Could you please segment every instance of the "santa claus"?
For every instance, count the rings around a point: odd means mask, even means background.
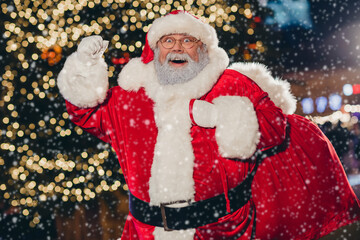
[[[58,87],[66,102],[67,108],[73,122],[111,145],[116,152],[129,189],[130,212],[121,239],[251,239],[313,239],[322,237],[339,228],[359,220],[360,215],[359,203],[347,180],[336,153],[328,140],[314,124],[294,113],[296,101],[289,91],[289,83],[273,78],[264,66],[256,63],[236,63],[228,67],[229,60],[224,50],[219,48],[216,32],[211,26],[184,11],[176,11],[154,21],[147,35],[146,42],[141,58],[134,58],[125,66],[118,78],[118,86],[108,89],[108,79],[107,66],[101,56],[108,44],[99,36],[86,37],[82,40],[76,52],[69,56],[58,78]]]

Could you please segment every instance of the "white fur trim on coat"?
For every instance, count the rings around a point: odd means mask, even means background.
[[[283,80],[276,78],[274,79],[269,71],[264,64],[256,63],[233,63],[229,68],[237,71],[245,75],[257,83],[262,90],[268,93],[269,96],[276,106],[282,109],[285,114],[293,114],[296,109],[296,101],[295,97],[291,93],[290,88],[290,84]]]
[[[222,156],[228,158],[235,158],[246,159],[252,156],[256,150],[257,143],[259,142],[260,136],[258,120],[252,102],[247,97],[233,96],[222,96],[212,100],[218,112],[218,118],[216,126],[216,139],[219,147],[219,151]]]
[[[154,50],[156,46],[157,41],[163,36],[171,34],[187,34],[197,38],[201,40],[205,44],[209,47],[218,47],[218,40],[215,29],[208,24],[186,12],[180,12],[177,14],[169,14],[163,17],[156,19],[151,26],[147,36],[148,42],[150,47]]]
[[[193,240],[194,238],[195,233],[195,229],[191,229],[176,231],[164,231],[163,228],[156,227],[153,233],[154,236],[156,240]]]
[[[83,62],[84,60],[78,58],[77,51],[67,58],[66,62],[57,79],[57,85],[63,97],[74,105],[84,108],[93,107],[101,103],[105,100],[109,84],[108,81],[108,77],[107,66],[103,58],[99,58],[97,62],[93,65],[87,64]]]

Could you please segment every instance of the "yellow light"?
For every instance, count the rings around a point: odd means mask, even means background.
[[[54,79],[50,79],[49,83],[51,87],[54,87],[55,85],[55,80]]]
[[[65,195],[69,195],[70,194],[70,190],[69,189],[65,189],[63,193]]]
[[[9,104],[7,108],[11,111],[14,110],[14,105],[13,104]]]
[[[15,12],[12,12],[10,15],[11,18],[15,19],[17,15]]]
[[[23,137],[24,136],[24,132],[21,130],[17,132],[17,134],[19,137]]]
[[[108,170],[106,171],[106,175],[110,177],[111,175],[112,177],[112,171]]]
[[[24,216],[28,216],[29,215],[29,211],[26,209],[25,208],[22,212],[22,213]]]
[[[122,51],[126,51],[127,50],[127,46],[126,45],[122,45],[121,48]]]
[[[21,174],[19,177],[20,179],[24,181],[26,179],[26,175],[25,174]]]
[[[51,118],[50,121],[50,123],[54,125],[55,123],[56,125],[56,119],[55,118]]]
[[[76,189],[75,192],[76,195],[81,195],[82,192],[81,189]]]
[[[38,224],[40,221],[41,220],[37,217],[34,217],[33,222],[36,224]]]
[[[254,34],[254,30],[251,28],[249,28],[247,32],[249,35],[253,35]]]
[[[64,119],[68,119],[69,115],[67,112],[64,112],[62,115],[62,116]]]
[[[39,200],[42,201],[46,201],[46,195],[45,194],[41,194],[39,197]]]
[[[40,92],[39,95],[39,96],[41,99],[45,98],[46,94],[44,92]]]
[[[99,175],[102,176],[106,173],[105,172],[103,169],[99,169],[98,172]]]
[[[228,25],[224,25],[223,28],[224,31],[229,31],[230,30],[230,26]]]
[[[38,123],[40,127],[44,127],[45,125],[45,121],[44,120],[40,120]]]
[[[38,60],[38,54],[34,53],[33,55],[32,53],[32,59],[34,60]]]
[[[150,19],[153,19],[155,16],[154,12],[150,12],[148,15],[149,20]]]
[[[3,123],[6,124],[10,123],[9,122],[9,118],[8,117],[4,117],[3,119]]]
[[[244,55],[244,59],[246,60],[250,60],[251,59],[251,55],[247,53],[245,54]]]
[[[30,136],[31,139],[36,139],[37,137],[36,133],[31,133]]]

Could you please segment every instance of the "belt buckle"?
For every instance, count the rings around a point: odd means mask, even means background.
[[[166,204],[161,203],[160,205],[162,220],[165,232],[166,231],[173,231],[172,229],[168,228],[167,221],[166,213],[165,210],[165,206],[168,205],[170,204],[168,204],[164,203]]]
[[[174,229],[170,229],[168,226],[167,222],[167,218],[165,208],[166,206],[178,203],[189,203],[189,205],[191,201],[190,199],[188,200],[183,200],[175,201],[167,203],[161,203],[160,206],[161,213],[163,225],[164,225],[164,230],[167,231],[174,231]]]

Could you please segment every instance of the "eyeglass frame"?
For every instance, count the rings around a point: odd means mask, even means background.
[[[168,35],[164,36],[159,39],[160,44],[166,49],[170,49],[174,47],[175,46],[177,41],[179,41],[181,46],[186,49],[190,49],[194,47],[196,43],[198,43],[200,40],[196,38],[189,35],[187,36],[185,36],[179,39],[175,39],[175,38]],[[165,44],[165,42],[161,40],[165,38],[173,39],[174,40],[174,44],[170,47],[168,47],[168,48],[163,45],[164,42]],[[188,47],[183,46],[183,44],[182,40],[186,38],[190,38],[189,39],[192,43],[193,45],[192,46],[187,48]],[[195,39],[196,40],[191,40],[191,38]]]

